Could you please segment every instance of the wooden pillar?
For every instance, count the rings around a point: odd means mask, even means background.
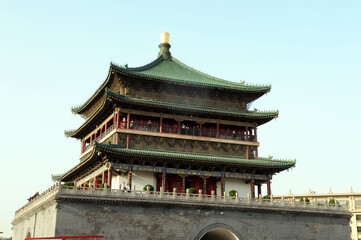
[[[258,147],[255,147],[255,159],[258,159]]]
[[[217,123],[217,131],[216,129],[217,133],[216,137],[219,138],[220,136],[220,129],[219,125],[221,124]]]
[[[126,137],[126,149],[129,149],[129,140],[130,142],[129,138],[129,134],[127,134]]]
[[[258,196],[262,195],[261,189],[261,185],[260,182],[257,186],[258,190]]]
[[[98,178],[97,177],[99,176],[95,176],[94,181],[94,187],[97,188],[98,182]]]
[[[102,138],[103,128],[102,126],[100,129],[100,138],[98,139],[101,139]]]
[[[246,126],[246,141],[250,140],[248,138],[249,135],[248,126]],[[247,157],[247,159],[248,159],[248,158]]]
[[[114,112],[113,117],[113,126],[115,130],[116,128],[116,112]]]
[[[246,146],[246,153],[245,156],[246,154],[246,159],[249,159],[249,146]]]
[[[161,134],[163,132],[163,128],[162,130],[163,126],[163,117],[160,117],[160,130],[159,130]]]
[[[224,196],[225,186],[224,182],[224,178],[222,175],[221,180],[221,196]]]
[[[267,180],[267,195],[271,195],[272,194],[271,191],[271,181],[269,180]]]
[[[105,175],[105,171],[103,171],[102,174],[102,182],[100,183],[105,183],[106,179]]]
[[[90,146],[92,144],[93,140],[93,133],[90,137]]]
[[[112,183],[111,185],[112,181],[112,168],[109,168],[108,171],[108,178],[107,183],[109,188],[111,188]]]
[[[82,141],[81,146],[81,154],[84,153],[85,149],[85,141]]]
[[[130,170],[128,170],[127,175],[127,186],[129,183],[130,189],[132,185],[132,171]]]
[[[125,128],[129,129],[130,127],[130,113],[127,113],[127,127]]]
[[[250,188],[251,192],[251,199],[253,200],[255,196],[254,187],[254,179],[251,179],[250,184],[250,186],[251,190]]]
[[[201,177],[203,178],[203,194],[205,195],[207,192],[207,177],[203,176],[205,177]]]
[[[257,142],[257,129],[258,128],[254,127],[254,141]]]
[[[180,120],[178,120],[178,136],[181,132]]]
[[[185,175],[181,175],[182,181],[182,192],[185,193],[186,191],[186,189],[185,182],[186,184],[185,179]]]
[[[162,175],[162,186],[164,193],[166,190],[166,174],[165,170],[163,170]]]

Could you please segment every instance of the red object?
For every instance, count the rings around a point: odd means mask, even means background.
[[[49,237],[33,238],[25,238],[24,240],[40,239],[60,239],[64,240],[67,239],[82,238],[104,238],[104,236],[64,236],[60,237]]]

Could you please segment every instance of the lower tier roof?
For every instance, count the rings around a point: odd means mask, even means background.
[[[116,145],[110,145],[94,142],[92,153],[84,160],[71,169],[61,177],[61,180],[66,181],[80,171],[84,170],[85,168],[99,157],[99,153],[130,157],[148,158],[152,159],[156,158],[165,160],[184,161],[189,161],[206,164],[226,164],[252,168],[275,169],[271,171],[275,173],[295,166],[296,160],[276,160],[268,158],[248,159],[236,156],[229,156],[205,154],[185,152],[148,149],[140,149],[134,148],[128,149],[120,147]]]

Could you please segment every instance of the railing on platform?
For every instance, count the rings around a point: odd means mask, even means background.
[[[270,199],[264,199],[261,197],[255,198],[251,198],[249,194],[247,198],[237,196],[226,196],[226,192],[223,196],[215,195],[213,190],[211,195],[202,194],[201,189],[198,194],[190,194],[188,191],[184,193],[157,191],[152,191],[124,190],[104,188],[81,187],[67,186],[60,185],[57,183],[19,209],[15,213],[15,218],[20,216],[43,204],[50,199],[58,194],[85,196],[104,197],[113,199],[116,198],[159,201],[178,201],[186,203],[195,203],[230,205],[242,205],[266,207],[284,208],[309,209],[347,212],[348,205],[329,204],[327,201],[323,202],[314,201],[308,202],[290,201],[286,201],[283,199],[273,199],[272,194]]]
[[[269,207],[279,207],[305,209],[303,208],[319,210],[342,211],[347,211],[347,205],[330,204],[327,202],[319,203],[321,202],[289,202],[282,199],[272,199],[254,198],[252,199],[248,194],[248,198],[239,197],[236,193],[236,196],[228,196],[224,193],[225,196],[215,195],[213,190],[211,195],[202,194],[201,189],[198,194],[190,194],[187,189],[187,193],[178,193],[175,191],[171,192],[153,191],[124,190],[103,188],[81,187],[61,186],[60,190],[61,194],[92,196],[97,196],[113,198],[140,199],[157,201],[155,200],[168,201],[178,201],[191,203],[194,202],[207,204],[209,203],[213,203],[225,205],[245,205]]]
[[[104,238],[104,236],[63,236],[59,237],[47,237],[31,238],[26,238],[23,240],[27,240],[44,239],[59,239],[63,240],[70,239],[85,239],[92,238],[90,239],[100,238]]]

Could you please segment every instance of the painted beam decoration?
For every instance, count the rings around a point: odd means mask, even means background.
[[[216,171],[210,171],[194,170],[174,168],[161,167],[149,166],[140,165],[126,164],[114,163],[113,166],[114,169],[122,170],[129,171],[127,170],[139,171],[150,172],[161,173],[163,172],[171,174],[175,174],[195,176],[216,177],[222,177],[238,179],[246,179],[251,180],[249,179],[260,180],[271,180],[270,176],[257,174],[240,173],[236,173]]]

